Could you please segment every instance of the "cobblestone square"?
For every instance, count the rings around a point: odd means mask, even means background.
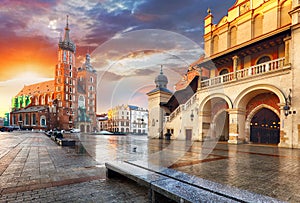
[[[195,142],[156,140],[149,139],[145,136],[104,136],[84,134],[72,134],[66,135],[78,140],[79,145],[75,148],[65,147],[60,147],[43,133],[14,132],[12,133],[0,133],[0,202],[137,202],[149,202],[148,189],[141,187],[134,182],[124,179],[106,179],[104,163],[113,160],[133,161],[137,160],[146,161],[152,165],[157,165],[174,169],[212,181],[272,197],[286,202],[300,202],[300,198],[298,194],[300,187],[298,183],[300,171],[299,163],[300,151],[295,149],[288,149],[272,146],[250,145],[230,145],[226,143],[218,143],[212,150],[200,142]],[[136,147],[136,152],[132,149]]]

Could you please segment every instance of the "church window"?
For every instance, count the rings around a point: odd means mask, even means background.
[[[63,61],[66,62],[66,55],[67,55],[66,51],[63,51]]]
[[[45,116],[41,116],[40,122],[41,126],[46,126],[46,120]]]
[[[85,100],[84,96],[80,95],[78,99],[78,106],[80,107],[84,107],[85,105]]]
[[[25,116],[25,125],[29,125],[29,115],[27,113]]]
[[[32,125],[36,125],[36,114],[33,114],[32,117]]]
[[[263,34],[263,16],[261,15],[257,15],[256,17],[255,15],[253,26],[253,33],[254,37],[257,37]]]

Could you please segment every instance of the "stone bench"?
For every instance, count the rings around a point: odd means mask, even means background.
[[[149,189],[149,196],[152,202],[167,202],[171,200],[177,202],[183,203],[184,202],[280,202],[278,200],[265,196],[225,185],[220,184],[171,169],[159,167],[152,167],[144,162],[129,162],[115,161],[113,162],[104,163],[107,169],[107,177],[109,178],[121,176],[128,178]]]

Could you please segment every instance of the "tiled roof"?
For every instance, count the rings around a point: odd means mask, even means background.
[[[30,106],[32,107],[28,107],[18,110],[12,112],[15,113],[25,113],[34,112],[43,111],[47,109],[47,107],[45,106]]]
[[[51,81],[48,81],[37,83],[30,85],[25,85],[23,88],[16,96],[29,95],[41,94],[45,93],[49,93],[54,92],[54,80],[49,80]]]

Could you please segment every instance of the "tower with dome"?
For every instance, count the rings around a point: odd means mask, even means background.
[[[163,71],[162,66],[159,74],[155,79],[156,88],[147,93],[148,97],[148,104],[149,116],[148,120],[149,124],[149,132],[148,134],[150,138],[157,138],[162,139],[163,137],[163,122],[164,116],[166,112],[161,105],[169,100],[172,95],[171,91],[167,89],[168,80],[166,76],[163,73]]]

